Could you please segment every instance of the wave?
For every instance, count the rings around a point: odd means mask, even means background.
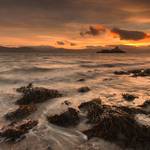
[[[1,72],[0,71],[1,74],[14,73],[30,73],[37,72],[35,73],[42,72],[47,72],[58,69],[60,68],[47,68],[35,67],[31,67],[29,68],[16,68],[9,70]]]
[[[104,67],[110,68],[115,67],[129,66],[135,66],[139,65],[143,65],[146,63],[134,63],[130,64],[126,63],[108,63],[104,64],[84,64],[80,65],[80,67],[91,68]]]

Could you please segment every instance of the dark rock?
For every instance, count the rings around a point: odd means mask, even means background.
[[[22,119],[23,119],[28,116],[32,113],[36,111],[37,109],[35,105],[20,105],[22,106],[18,106],[20,107],[16,110],[12,112],[7,113],[5,116],[5,117],[7,120],[16,121]]]
[[[133,107],[121,106],[117,106],[119,107],[115,106],[113,107],[115,107],[118,109],[120,109],[125,112],[132,115],[141,114],[149,115],[147,114],[150,114],[146,111],[138,107]]]
[[[80,82],[84,82],[85,80],[86,79],[82,78],[76,81]]]
[[[68,106],[71,105],[71,102],[70,102],[66,100],[67,101],[65,101],[61,104],[64,104]]]
[[[137,98],[139,97],[136,96],[131,94],[125,93],[126,94],[122,94],[122,97],[127,101],[132,101],[136,99]]]
[[[126,71],[115,71],[114,74],[119,75],[128,75],[130,74]]]
[[[47,150],[52,150],[51,146],[49,146],[48,145]]]
[[[147,100],[141,105],[138,106],[141,107],[145,108],[149,106],[150,106],[150,100]]]
[[[18,89],[17,88],[17,92],[19,92],[23,94],[21,98],[20,99],[16,101],[16,104],[22,105],[26,105],[32,103],[40,103],[50,99],[55,98],[62,96],[62,94],[61,94],[56,90],[43,88],[41,87],[32,87],[31,83],[30,85],[29,85],[26,87],[22,87]]]
[[[134,118],[128,114],[120,111],[121,112],[115,111],[117,112],[112,111],[114,112],[109,111],[111,112],[106,112],[102,114],[99,123],[90,129],[83,132],[85,134],[89,137],[87,138],[98,137],[103,138],[103,139],[111,141],[115,141],[122,140],[126,143],[130,144],[134,143],[134,144],[139,142],[143,143],[145,142],[149,142],[150,136],[150,127],[142,125],[137,122],[136,122]]]
[[[65,127],[74,126],[78,124],[80,119],[79,118],[78,112],[74,109],[72,108],[68,108],[68,111],[65,112],[59,115],[49,116],[47,118],[50,123],[60,126]]]
[[[142,77],[146,76],[150,76],[150,69],[142,69],[140,70],[132,70],[128,72],[130,72],[134,75],[131,76],[135,77],[139,77],[138,76]]]
[[[87,116],[88,122],[86,123],[97,123],[99,120],[100,116],[103,111],[103,108],[101,104],[101,100],[99,99],[94,99],[88,102],[82,103],[79,107],[79,109],[83,112],[87,112]]]
[[[133,77],[141,77],[150,76],[150,69],[131,69],[133,70],[123,71],[115,71],[114,74],[119,75],[131,75]]]
[[[90,102],[84,103],[78,107],[82,110],[80,111],[85,110],[89,113],[87,113],[88,122],[93,124],[94,122],[94,126],[90,129],[83,131],[83,133],[87,135],[89,139],[93,137],[97,137],[105,139],[105,140],[117,142],[120,140],[122,141],[130,147],[132,144],[132,146],[138,143],[142,144],[149,143],[150,135],[150,126],[143,125],[137,122],[134,115],[135,114],[140,111],[131,109],[131,110],[122,107],[116,106],[103,105],[99,103],[91,101]]]
[[[24,121],[17,123],[11,123],[10,125],[3,127],[0,131],[0,137],[2,137],[9,140],[14,140],[18,139],[25,134],[31,129],[37,125],[38,123],[38,121],[36,120],[24,120]]]
[[[90,90],[90,88],[88,87],[82,87],[78,89],[78,92],[83,93],[91,91]]]

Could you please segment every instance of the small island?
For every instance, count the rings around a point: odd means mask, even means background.
[[[115,48],[111,49],[104,49],[100,51],[95,52],[97,53],[126,53],[126,52],[122,50],[117,46]]]

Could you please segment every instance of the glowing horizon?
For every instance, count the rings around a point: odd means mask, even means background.
[[[50,0],[25,0],[27,1],[14,0],[13,2],[10,0],[0,0],[0,14],[1,12],[0,21],[0,45],[9,46],[36,46],[43,45],[56,47],[61,48],[74,49],[78,49],[85,48],[91,46],[123,45],[134,46],[138,47],[143,46],[150,46],[150,15],[149,17],[150,12],[149,8],[150,4],[147,0],[140,1],[126,0],[127,1],[119,0],[102,1],[92,0],[80,0],[76,1],[62,0],[61,1],[57,0],[54,1]]]

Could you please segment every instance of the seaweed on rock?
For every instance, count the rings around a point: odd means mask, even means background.
[[[89,112],[87,113],[88,123],[93,123],[93,127],[87,130],[83,131],[83,133],[87,135],[89,139],[93,137],[97,137],[102,138],[106,140],[117,142],[117,141],[121,140],[126,144],[130,144],[127,146],[131,146],[134,143],[149,143],[150,135],[150,126],[143,125],[136,121],[135,116],[137,112],[141,111],[140,109],[136,110],[132,109],[130,111],[130,108],[126,109],[122,107],[116,106],[103,105],[99,103],[93,102],[95,101],[89,101],[91,102],[82,103],[79,107],[79,108],[82,112],[83,110]],[[132,112],[136,111],[135,112],[135,113]]]
[[[22,97],[16,101],[16,104],[22,105],[26,105],[32,103],[39,103],[44,102],[50,99],[55,98],[61,97],[63,95],[57,90],[52,89],[48,89],[41,87],[33,87],[32,84],[27,85],[29,86],[18,88],[17,91],[18,92],[22,93]]]
[[[35,105],[20,105],[19,108],[18,107],[15,111],[9,112],[5,115],[5,117],[6,119],[11,121],[15,121],[23,119],[26,117],[27,117],[32,113],[36,111],[37,109]]]
[[[78,124],[80,119],[79,120],[79,116],[77,110],[76,110],[73,108],[67,108],[69,109],[65,112],[59,115],[49,116],[47,116],[47,120],[51,123],[59,126],[65,127],[74,126]]]
[[[0,130],[0,137],[7,139],[11,141],[21,138],[21,136],[22,136],[27,133],[27,132],[38,124],[38,121],[36,120],[23,120],[23,121],[16,123],[17,122],[13,123],[9,124],[11,125],[5,126]]]

